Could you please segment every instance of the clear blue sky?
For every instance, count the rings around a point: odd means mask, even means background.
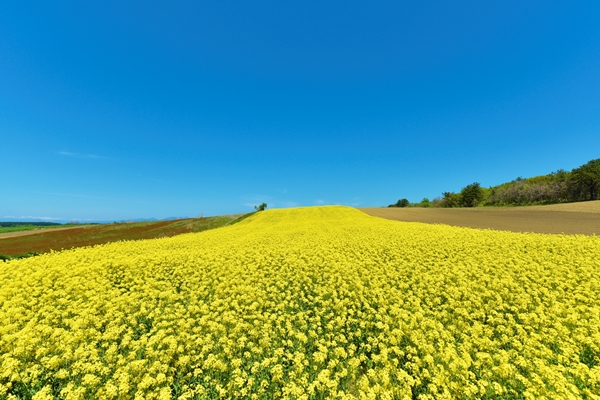
[[[563,169],[571,169],[600,156],[600,2],[590,1],[473,1],[467,2],[243,1],[154,1],[48,2],[4,1],[0,18],[0,219],[29,216],[83,221],[226,214],[247,211],[264,200],[271,208],[324,204],[383,206],[405,197],[412,201],[435,197],[477,181],[486,186]]]

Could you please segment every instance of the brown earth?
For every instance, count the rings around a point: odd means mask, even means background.
[[[400,208],[360,208],[360,210],[372,216],[401,221],[445,224],[455,226],[485,229],[505,230],[516,232],[534,232],[538,233],[600,235],[600,201],[551,205],[546,206],[475,208],[418,208],[414,207]]]
[[[600,200],[593,201],[589,201],[572,203],[558,204],[539,206],[517,207],[522,208],[530,209],[538,211],[558,211],[579,212],[600,213]]]

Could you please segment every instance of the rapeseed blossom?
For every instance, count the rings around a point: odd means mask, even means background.
[[[345,207],[319,207],[263,211],[231,227],[163,239],[123,242],[59,252],[0,264],[0,398],[49,399],[215,399],[232,398],[255,399],[481,399],[600,398],[600,238],[595,237],[514,233],[382,220]]]

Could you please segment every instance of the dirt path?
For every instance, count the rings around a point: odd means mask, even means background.
[[[79,226],[72,226],[74,227],[57,228],[53,228],[29,230],[12,232],[0,233],[0,240],[2,239],[15,237],[32,235],[66,230],[75,229],[79,229],[83,227]]]
[[[432,208],[360,208],[361,211],[373,216],[389,219],[410,222],[436,223],[457,226],[486,229],[505,230],[517,232],[534,232],[538,233],[600,235],[600,207],[597,211],[587,212],[577,211],[577,207],[575,202],[567,211],[559,206],[570,206],[567,204],[563,205],[531,207],[456,209]],[[579,206],[579,209],[590,209],[588,208]],[[597,202],[586,202],[590,204]]]

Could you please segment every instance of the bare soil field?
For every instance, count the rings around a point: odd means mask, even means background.
[[[434,223],[473,228],[503,230],[518,232],[534,232],[538,233],[600,235],[600,201],[590,201],[578,203],[560,204],[544,206],[510,207],[452,208],[358,208],[362,211],[370,215],[383,218],[408,222]]]
[[[577,202],[575,203],[557,204],[541,206],[519,207],[517,208],[525,208],[534,210],[549,211],[558,211],[579,212],[596,213],[600,213],[600,200],[594,200],[596,201]]]

